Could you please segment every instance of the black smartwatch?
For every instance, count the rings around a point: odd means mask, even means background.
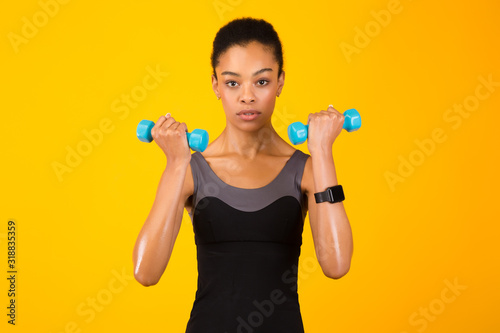
[[[341,185],[334,185],[336,186],[329,187],[323,192],[319,192],[314,194],[316,202],[317,203],[327,202],[334,203],[339,202],[345,200],[343,189]]]

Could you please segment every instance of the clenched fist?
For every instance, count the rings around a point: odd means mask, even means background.
[[[187,132],[187,128],[186,124],[175,121],[175,120],[168,112],[167,115],[160,117],[151,130],[151,134],[155,142],[164,152],[168,161],[179,162],[189,162],[191,158],[191,153],[188,144],[186,132]]]
[[[322,110],[316,113],[310,113],[308,117],[308,143],[307,141],[309,152],[312,154],[317,151],[331,151],[333,143],[342,130],[345,116],[339,112],[330,105],[327,110]]]

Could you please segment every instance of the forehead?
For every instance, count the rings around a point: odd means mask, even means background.
[[[275,59],[271,48],[267,48],[257,42],[252,42],[244,46],[235,45],[231,47],[219,57],[219,62],[217,70],[220,72],[227,70],[244,74],[253,73],[257,70],[266,67],[277,68],[278,65]]]

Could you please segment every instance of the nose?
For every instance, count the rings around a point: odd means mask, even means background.
[[[247,85],[243,85],[241,92],[241,96],[240,98],[241,102],[246,103],[250,103],[255,101],[255,97],[252,86],[248,84]]]

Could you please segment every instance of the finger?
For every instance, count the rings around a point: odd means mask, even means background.
[[[330,104],[328,108],[326,109],[329,111],[338,111],[333,107],[334,106]]]
[[[169,128],[170,125],[176,121],[170,116],[167,119],[166,117],[162,115],[158,120],[153,127],[151,131],[152,136],[155,137],[157,132],[162,128]]]
[[[154,127],[159,128],[169,128],[174,122],[175,124],[175,119],[171,116],[168,117],[168,118],[164,116],[160,116]]]
[[[186,123],[182,122],[182,124],[181,122],[178,128],[184,130],[185,132],[189,132],[188,131]]]
[[[336,110],[332,108],[328,108],[328,110],[323,110],[319,113],[321,114],[331,116],[335,114],[338,115],[342,115],[341,113]]]
[[[169,120],[167,119],[172,118],[171,114],[169,113],[168,113],[164,116],[160,116],[158,120],[158,122],[161,120]]]
[[[155,126],[156,126],[160,127],[167,119],[166,117],[162,115],[163,116],[160,116],[155,124]]]
[[[157,135],[157,133],[159,129],[163,124],[166,120],[167,119],[163,116],[160,116],[159,118],[154,125],[151,130],[151,133],[152,137],[156,139]]]
[[[178,130],[179,127],[181,123],[177,122],[175,122],[171,124],[169,128],[170,129],[174,131]]]

